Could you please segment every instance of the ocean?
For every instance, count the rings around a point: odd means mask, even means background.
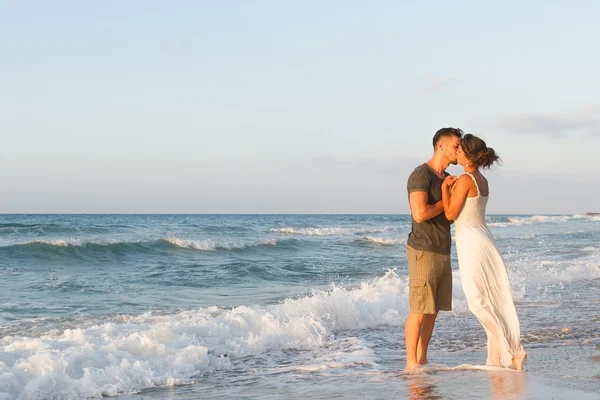
[[[408,215],[0,215],[0,399],[77,399],[116,396],[121,399],[296,398],[596,398],[600,392],[600,215],[490,215],[487,220],[506,262],[521,327],[523,345],[529,353],[525,373],[484,368],[486,339],[483,329],[469,311],[461,287],[455,249],[453,253],[453,311],[440,314],[430,347],[431,366],[416,374],[404,374],[404,321],[408,311],[406,240],[411,227]]]

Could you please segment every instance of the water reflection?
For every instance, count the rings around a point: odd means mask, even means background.
[[[491,371],[488,372],[490,380],[490,389],[493,399],[501,400],[515,400],[525,398],[526,392],[528,374],[523,372],[505,371]]]
[[[438,393],[437,388],[434,382],[434,377],[426,374],[420,374],[408,374],[406,378],[408,393],[409,394],[408,399],[413,400],[433,400],[442,399],[441,395]]]

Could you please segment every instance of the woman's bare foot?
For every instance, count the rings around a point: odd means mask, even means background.
[[[527,353],[523,351],[519,356],[513,358],[512,363],[515,370],[523,370],[523,364],[525,360],[527,357]]]
[[[419,363],[417,362],[407,362],[406,366],[405,371],[412,371],[418,368],[419,367]]]

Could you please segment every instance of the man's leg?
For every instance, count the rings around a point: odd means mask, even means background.
[[[422,321],[421,326],[419,338],[417,346],[417,351],[416,355],[418,364],[423,365],[428,364],[427,353],[429,343],[434,329],[435,321],[439,311],[436,311],[435,314],[425,314]]]
[[[450,311],[452,308],[452,275],[449,254],[431,254],[431,268],[432,274],[435,279],[430,279],[428,283],[431,287],[434,298],[435,310],[434,314],[425,314],[421,327],[420,336],[417,348],[417,359],[420,365],[428,364],[428,347],[434,328],[436,320],[440,310]]]
[[[418,349],[420,340],[423,340],[427,345],[431,337],[436,310],[434,292],[435,294],[435,282],[429,281],[430,272],[433,266],[434,257],[434,253],[414,249],[407,245],[407,259],[409,266],[409,301],[410,311],[407,317],[405,324],[406,358],[406,371],[419,367]],[[430,319],[433,315],[433,321],[424,328],[424,319]]]
[[[406,357],[406,370],[411,370],[418,367],[417,346],[421,333],[421,328],[425,315],[423,314],[409,313],[405,323],[405,335]]]

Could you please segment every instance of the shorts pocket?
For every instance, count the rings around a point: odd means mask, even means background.
[[[427,282],[427,280],[426,279],[418,278],[409,278],[409,287],[422,287],[426,286]]]
[[[414,257],[416,261],[421,261],[421,258],[422,260],[425,254],[425,251],[419,250],[415,250],[414,253]]]

